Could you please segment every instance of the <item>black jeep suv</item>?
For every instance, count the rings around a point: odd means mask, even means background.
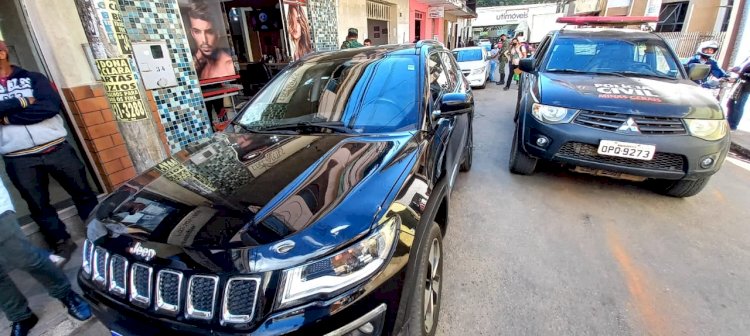
[[[194,144],[123,185],[102,202],[90,220],[78,280],[97,317],[116,335],[268,335],[291,334],[318,335],[378,335],[383,334],[434,335],[440,308],[442,264],[442,238],[447,229],[450,194],[458,171],[471,169],[473,96],[452,55],[440,44],[426,41],[418,44],[364,48],[310,55],[281,72],[242,111],[233,122],[235,131],[216,134],[212,139]]]
[[[524,73],[517,107],[516,126],[510,158],[510,169],[514,174],[533,174],[538,159],[553,161],[573,167],[578,172],[639,181],[650,180],[657,191],[675,197],[693,196],[703,189],[712,175],[719,170],[728,152],[730,143],[727,123],[716,99],[690,80],[706,78],[707,66],[695,65],[686,71],[673,51],[663,39],[654,33],[634,30],[604,28],[562,29],[552,33],[543,40],[534,58],[522,60],[520,66]]]

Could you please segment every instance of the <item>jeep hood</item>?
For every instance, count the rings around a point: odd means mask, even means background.
[[[681,118],[722,119],[723,115],[717,101],[704,89],[687,80],[675,80],[635,77],[627,77],[600,75],[568,74],[556,73],[539,73],[535,84],[532,89],[537,100],[542,104],[606,112]]]
[[[142,242],[142,247],[155,249],[162,258],[167,247],[179,250],[218,250],[245,249],[258,246],[272,246],[282,240],[292,241],[297,246],[296,255],[327,250],[366,234],[379,215],[382,203],[412,161],[400,159],[413,150],[413,133],[401,133],[392,136],[313,135],[217,134],[211,139],[181,151],[125,184],[103,201],[89,221],[88,239],[95,240],[109,237],[127,237],[131,246],[136,242]],[[263,250],[270,254],[274,253],[270,247]]]

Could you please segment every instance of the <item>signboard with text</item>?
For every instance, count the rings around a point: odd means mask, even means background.
[[[444,7],[429,7],[428,10],[428,18],[433,19],[439,18],[443,18],[444,16]]]
[[[96,64],[103,83],[105,87],[105,92],[116,120],[125,122],[142,120],[148,118],[147,110],[142,100],[136,79],[132,71],[130,64],[126,58],[97,59]]]
[[[105,0],[97,3],[98,13],[102,20],[103,25],[109,41],[117,47],[121,54],[126,55],[132,54],[132,47],[123,20],[119,5],[117,1],[109,0]]]

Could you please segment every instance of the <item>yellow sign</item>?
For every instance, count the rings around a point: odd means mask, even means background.
[[[110,41],[114,43],[119,50],[121,54],[127,55],[131,55],[133,51],[125,26],[118,2],[117,1],[109,0],[105,0],[98,3],[99,13],[102,19],[102,23]]]
[[[127,58],[112,58],[110,59],[102,59],[96,61],[99,72],[105,87],[105,91],[115,118],[119,121],[136,121],[148,118],[147,110],[142,100],[138,86]]]

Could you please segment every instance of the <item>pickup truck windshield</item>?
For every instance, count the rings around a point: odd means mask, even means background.
[[[452,51],[457,62],[479,61],[483,60],[483,54],[484,50],[480,49],[467,49],[463,50]]]
[[[618,74],[630,76],[638,76],[677,79],[681,77],[678,62],[665,44],[657,39],[644,39],[636,40],[605,38],[587,38],[573,37],[560,37],[553,46],[546,67],[546,71],[555,72],[610,74]]]

